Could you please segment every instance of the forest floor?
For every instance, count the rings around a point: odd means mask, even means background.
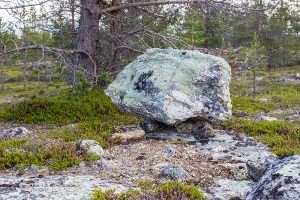
[[[141,182],[155,181],[162,182],[170,181],[170,177],[163,176],[162,170],[171,165],[175,165],[188,174],[190,178],[184,183],[188,185],[193,184],[202,189],[205,194],[213,198],[229,199],[229,197],[244,197],[254,183],[252,179],[246,174],[246,160],[253,160],[270,158],[274,155],[285,156],[300,153],[300,80],[296,78],[296,73],[300,73],[300,66],[289,68],[277,69],[261,73],[257,78],[257,97],[252,97],[252,78],[244,75],[234,75],[231,86],[231,92],[234,114],[232,120],[221,125],[215,125],[215,138],[206,143],[185,141],[185,137],[178,141],[171,138],[167,141],[147,139],[131,144],[121,145],[109,137],[116,127],[141,123],[139,119],[113,106],[109,99],[101,91],[95,90],[74,94],[64,91],[71,86],[62,84],[59,90],[57,86],[42,93],[35,89],[24,91],[21,83],[17,83],[18,87],[10,86],[1,97],[0,129],[4,130],[17,127],[26,127],[30,132],[25,138],[0,138],[0,199],[12,199],[16,197],[54,199],[90,199],[95,188],[105,189],[112,188],[123,193],[128,188],[135,188],[140,187]],[[75,143],[84,139],[94,139],[104,147],[105,156],[100,159],[77,149]],[[47,194],[46,188],[51,188],[51,194]]]

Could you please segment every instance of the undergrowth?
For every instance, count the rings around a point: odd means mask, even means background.
[[[4,108],[0,114],[2,121],[10,121],[22,123],[41,124],[63,124],[97,120],[103,116],[110,117],[108,116],[114,117],[119,115],[126,116],[131,116],[125,112],[114,106],[109,97],[102,91],[96,89],[91,91],[86,91],[80,94],[71,92],[61,94],[57,96],[53,97],[46,97],[33,99],[20,102],[13,106],[8,106]]]
[[[182,183],[178,181],[172,181],[161,184],[150,181],[148,182],[141,182],[139,186],[141,189],[139,190],[135,189],[131,189],[124,193],[117,193],[113,190],[102,191],[100,190],[95,190],[92,200],[96,200],[128,200],[126,199],[133,200],[162,200],[169,199],[167,200],[178,199],[203,200],[207,200],[202,191],[195,186]]]
[[[45,133],[32,138],[3,141],[0,140],[0,169],[16,167],[25,167],[30,165],[47,166],[53,169],[59,170],[76,165],[82,161],[93,161],[100,158],[88,154],[82,150],[78,151],[75,144],[78,140],[89,139],[98,141],[103,147],[107,147],[116,143],[110,137],[115,127],[121,125],[138,124],[141,120],[113,105],[109,97],[105,95],[103,91],[96,90],[86,91],[79,93],[68,92],[54,97],[30,99],[23,102],[18,103],[14,106],[6,106],[0,114],[2,121],[10,121],[20,123],[42,124],[65,125],[61,128],[57,127]],[[64,126],[67,124],[73,124],[70,126]]]
[[[294,108],[300,107],[300,84],[290,83],[292,84],[277,82],[281,79],[288,75],[294,75],[298,70],[299,72],[299,67],[295,67],[291,68],[287,68],[283,70],[277,69],[272,70],[265,74],[263,79],[257,81],[257,94],[256,98],[252,97],[252,80],[246,77],[243,77],[238,80],[234,78],[231,84],[231,93],[234,111],[238,110],[242,110],[249,114],[253,114],[257,113],[261,111],[269,111],[277,109],[281,109]],[[258,99],[265,98],[269,101],[265,102],[262,102]]]
[[[99,159],[99,157],[88,153],[83,150],[77,150],[74,143],[68,142],[63,142],[60,140],[50,140],[43,137],[39,138],[29,139],[14,140],[4,141],[0,143],[0,169],[15,168],[27,167],[31,165],[42,166],[47,166],[52,169],[59,170],[79,164],[83,160],[91,162]]]
[[[239,118],[234,118],[228,122],[224,123],[225,127],[228,129],[233,129],[237,131],[244,132],[256,138],[270,147],[275,154],[279,156],[284,156],[296,154],[300,154],[300,127],[299,123],[296,123],[284,121],[253,121],[245,119]]]

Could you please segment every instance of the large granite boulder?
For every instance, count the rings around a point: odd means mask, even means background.
[[[135,114],[137,114],[151,120],[155,120],[168,125],[173,125],[181,123],[191,119],[199,118],[211,122],[217,122],[229,120],[232,114],[231,109],[231,102],[229,90],[229,86],[231,78],[231,71],[230,67],[224,59],[214,56],[201,53],[197,51],[168,49],[149,49],[146,53],[138,57],[135,61],[128,65],[123,70],[106,90],[106,94],[111,97],[113,102],[119,106]]]
[[[247,200],[293,200],[300,199],[300,155],[296,155],[298,156],[293,156],[285,158],[286,159],[279,160],[273,164],[257,184],[250,194],[248,195]]]

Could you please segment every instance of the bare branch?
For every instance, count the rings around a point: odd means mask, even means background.
[[[24,5],[8,6],[0,6],[0,10],[6,10],[17,9],[21,8],[30,7],[39,6],[44,4],[50,1],[51,0],[44,0],[44,1],[31,4]],[[8,4],[10,3],[14,3],[12,2],[4,2]]]
[[[175,4],[204,4],[208,3],[216,5],[222,5],[228,8],[229,7],[233,9],[238,9],[256,11],[261,11],[262,9],[251,8],[247,7],[242,7],[237,4],[228,3],[224,1],[210,0],[160,0],[156,1],[144,2],[131,3],[121,4],[123,5],[112,6],[102,10],[103,13],[109,13],[117,11],[122,9],[133,8],[143,7],[154,6],[162,5]]]

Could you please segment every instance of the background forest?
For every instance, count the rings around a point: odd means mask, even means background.
[[[9,13],[14,19],[12,23],[2,19],[0,23],[0,36],[3,50],[13,48],[15,52],[5,52],[11,56],[2,56],[1,62],[9,63],[20,62],[34,68],[30,73],[43,74],[41,66],[53,65],[61,67],[55,71],[61,72],[65,70],[72,74],[73,86],[79,79],[77,70],[84,74],[89,80],[101,85],[110,80],[127,64],[148,48],[169,48],[197,49],[203,52],[215,54],[226,58],[233,68],[238,67],[246,72],[254,68],[260,69],[284,67],[299,64],[300,38],[299,33],[300,27],[299,4],[297,0],[289,1],[285,0],[275,1],[258,0],[218,2],[208,1],[187,1],[183,3],[174,2],[167,5],[143,5],[146,1],[124,1],[120,0],[104,1],[81,1],[71,0],[59,1],[51,0],[37,6],[30,6],[30,1],[22,0],[9,3],[3,2],[2,12]],[[98,7],[99,14],[85,14],[88,5],[92,8]],[[132,5],[136,3],[140,5],[113,10],[117,6]],[[96,24],[96,29],[89,26],[87,22]],[[80,50],[85,51],[89,56],[80,54]],[[249,55],[250,49],[258,55]],[[23,67],[24,77],[28,67]],[[26,50],[26,56],[19,55]],[[50,48],[58,48],[52,49],[43,48],[39,45]],[[256,67],[251,64],[254,60]]]

